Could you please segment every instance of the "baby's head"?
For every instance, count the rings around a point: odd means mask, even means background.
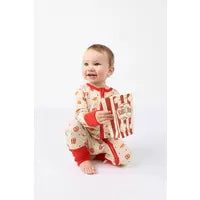
[[[99,44],[94,44],[87,48],[87,49],[83,57],[83,64],[82,73],[84,78],[90,83],[91,83],[97,87],[105,87],[105,82],[108,77],[111,76],[114,71],[114,55],[112,51],[107,47],[103,45]]]

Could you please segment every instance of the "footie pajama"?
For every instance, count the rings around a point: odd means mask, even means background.
[[[126,165],[130,160],[132,156],[130,150],[126,145],[121,139],[117,139],[111,138],[107,125],[99,124],[96,119],[95,116],[96,111],[103,110],[101,104],[100,105],[101,98],[105,98],[119,93],[113,88],[105,89],[107,88],[97,88],[92,85],[88,83],[79,88],[75,93],[76,99],[76,106],[75,119],[69,123],[67,128],[65,132],[67,144],[68,147],[75,159],[75,160],[79,166],[83,161],[90,160],[90,155],[95,155],[95,159],[102,160],[114,165]]]

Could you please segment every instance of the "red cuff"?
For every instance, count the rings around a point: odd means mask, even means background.
[[[97,121],[95,115],[97,111],[93,111],[91,112],[90,112],[86,114],[85,113],[84,119],[86,122],[88,126],[93,126],[94,127],[100,125]]]
[[[69,149],[72,153],[75,158],[75,162],[76,160],[78,167],[83,161],[90,160],[90,154],[86,146],[83,146],[77,149]]]

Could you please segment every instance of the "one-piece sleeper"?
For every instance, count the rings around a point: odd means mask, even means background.
[[[101,98],[104,98],[119,94],[116,89],[110,88],[109,89],[103,88],[98,88],[88,83],[83,85],[75,92],[76,102],[75,120],[71,121],[68,126],[65,132],[67,141],[67,145],[69,149],[72,153],[78,165],[79,165],[86,160],[90,160],[90,155],[94,155],[96,159],[105,161],[114,165],[126,165],[131,159],[132,155],[129,149],[125,143],[121,139],[117,139],[111,138],[107,125],[98,123],[95,117],[96,112],[103,109],[101,105]]]

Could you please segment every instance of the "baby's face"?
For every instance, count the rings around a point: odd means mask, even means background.
[[[113,66],[109,66],[109,62],[107,54],[105,52],[101,53],[96,51],[92,49],[90,49],[86,51],[83,57],[83,61],[82,74],[84,78],[85,79],[90,83],[91,83],[97,87],[105,87],[105,82],[107,78],[107,77],[111,75],[113,71]]]

